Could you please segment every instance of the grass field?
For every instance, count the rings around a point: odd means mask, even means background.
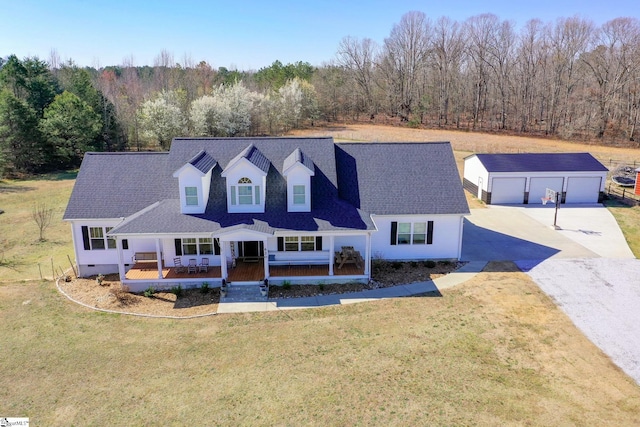
[[[185,321],[148,319],[97,313],[73,304],[58,294],[51,283],[0,285],[0,362],[3,384],[0,390],[0,414],[29,417],[34,425],[292,425],[403,425],[638,425],[640,421],[640,388],[611,363],[529,279],[512,264],[492,264],[490,269],[455,290],[445,291],[442,297],[419,297],[310,310],[209,317]]]
[[[625,426],[640,425],[640,388],[587,339],[538,287],[511,263],[492,263],[472,280],[437,297],[416,297],[310,310],[216,316],[189,320],[149,319],[93,312],[70,302],[58,293],[52,281],[39,281],[38,263],[49,278],[51,258],[65,269],[69,253],[73,259],[69,226],[60,220],[73,184],[73,176],[55,175],[40,180],[0,182],[0,238],[3,242],[0,260],[0,371],[3,385],[0,389],[0,416],[29,417],[33,425],[296,425],[516,425],[608,425]],[[344,130],[352,140],[395,140],[452,140],[458,161],[475,150],[471,145],[520,144],[541,152],[547,143],[568,144],[556,141],[526,142],[475,134],[431,135],[406,128],[406,135],[395,128],[372,127]],[[640,250],[640,209],[610,204],[611,209],[637,256]],[[30,217],[34,202],[44,200],[56,209],[57,220],[46,233],[47,242],[38,242],[37,228]],[[638,151],[603,151],[598,155],[637,157]],[[580,145],[569,145],[577,151],[592,151]]]
[[[71,268],[67,256],[74,260],[70,226],[61,220],[75,181],[75,173],[61,173],[40,176],[36,179],[18,181],[0,180],[0,209],[5,211],[0,217],[0,282],[39,279],[41,271],[43,278],[52,279],[52,261],[56,270]],[[32,217],[34,206],[38,203],[45,204],[47,208],[53,209],[54,213],[51,224],[45,231],[45,241],[39,241],[38,227]]]

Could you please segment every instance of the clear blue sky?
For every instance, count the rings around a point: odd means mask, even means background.
[[[284,63],[303,61],[318,65],[334,59],[340,40],[344,37],[370,38],[381,44],[405,12],[416,10],[424,12],[433,20],[445,15],[460,22],[480,13],[492,13],[503,19],[513,20],[519,28],[529,19],[536,18],[549,23],[560,17],[580,16],[601,24],[613,18],[626,16],[640,18],[640,0],[489,0],[483,1],[429,0],[362,0],[355,2],[347,0],[298,0],[294,1],[266,0],[187,0],[179,1],[157,0],[0,0],[0,57],[15,53],[18,57],[35,56],[47,61],[53,48],[63,60],[72,59],[77,65],[102,66],[123,64],[124,58],[132,58],[135,65],[153,65],[154,59],[164,49],[173,54],[175,62],[182,62],[186,54],[195,62],[205,60],[216,68],[222,66],[242,70],[257,69],[269,65],[277,59]]]

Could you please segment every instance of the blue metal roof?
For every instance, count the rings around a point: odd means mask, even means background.
[[[596,159],[589,153],[519,153],[515,154],[475,154],[487,171],[492,172],[583,172],[585,171],[602,172],[609,171],[606,167]]]

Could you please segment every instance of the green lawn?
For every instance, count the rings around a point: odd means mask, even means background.
[[[631,250],[636,258],[640,257],[640,206],[633,207],[614,200],[605,201],[605,205],[609,209],[614,216],[620,227]]]
[[[0,285],[0,370],[4,386],[0,390],[0,414],[29,417],[33,425],[220,425],[231,426],[278,425],[359,426],[382,425],[636,425],[640,422],[640,388],[611,363],[523,273],[499,268],[497,272],[479,274],[470,282],[439,297],[419,297],[307,310],[218,316],[189,320],[150,319],[100,313],[75,305],[59,294],[51,282]]]
[[[0,217],[0,281],[20,281],[40,278],[40,272],[45,279],[52,279],[52,261],[57,272],[59,268],[67,269],[71,268],[67,256],[74,258],[70,226],[61,220],[75,180],[75,172],[44,175],[35,179],[14,181],[0,180],[0,209],[5,211]],[[54,210],[53,220],[45,232],[45,241],[40,242],[38,228],[31,215],[36,203],[44,204]]]

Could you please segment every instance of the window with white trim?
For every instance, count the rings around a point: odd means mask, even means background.
[[[116,241],[115,237],[108,237],[107,234],[113,227],[96,227],[82,226],[81,228],[83,240],[83,245],[85,250],[95,250],[116,249]]]
[[[197,187],[185,187],[185,197],[186,205],[189,206],[197,206],[198,202]]]
[[[284,251],[311,251],[322,250],[320,246],[321,242],[320,243],[321,238],[317,236],[285,236],[284,239]]]
[[[392,235],[391,244],[393,245],[418,244],[432,244],[433,236],[433,221],[429,221],[425,222],[414,222],[416,223],[402,222],[392,223]]]
[[[176,254],[177,256],[186,255],[184,256],[193,255],[219,255],[220,252],[218,239],[206,238],[203,237],[199,238],[187,238],[175,239]]]
[[[198,247],[200,255],[210,255],[214,253],[213,250],[213,239],[211,238],[199,238],[198,241]]]
[[[114,237],[108,236],[107,237],[107,247],[110,249],[116,249],[116,240]],[[105,234],[106,234],[114,227],[106,227],[105,230]]]
[[[90,239],[91,250],[105,249],[104,230],[102,227],[89,227],[89,231]]]
[[[182,254],[185,255],[197,255],[198,253],[196,238],[183,238],[182,241]]]
[[[298,205],[304,205],[306,202],[306,189],[304,185],[293,185],[293,204]]]
[[[231,205],[259,205],[261,200],[260,195],[260,185],[253,185],[252,181],[247,177],[243,177],[238,181],[237,185],[231,187]]]

